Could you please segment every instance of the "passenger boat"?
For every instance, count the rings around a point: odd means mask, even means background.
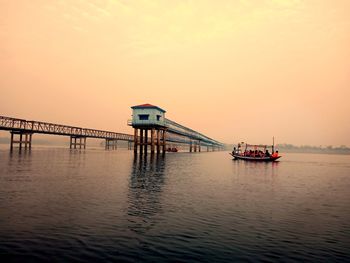
[[[167,152],[178,152],[178,149],[176,147],[172,147],[172,149],[170,146],[168,149],[167,147]]]
[[[257,161],[264,162],[272,162],[277,160],[282,157],[277,153],[279,152],[274,150],[274,144],[272,145],[252,145],[243,143],[239,143],[237,149],[235,147],[231,154],[230,155],[234,157],[235,160]],[[271,153],[267,150],[271,147]],[[242,149],[244,145],[245,146],[243,151]]]

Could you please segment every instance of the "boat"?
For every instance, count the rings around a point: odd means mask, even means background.
[[[274,142],[273,145],[255,145],[243,143],[238,143],[238,145],[237,150],[234,146],[234,150],[230,153],[229,154],[234,157],[234,160],[259,161],[257,162],[272,162],[277,160],[283,156],[279,155],[278,151],[275,151],[274,146]],[[269,148],[271,148],[271,153],[269,152]],[[241,149],[244,147],[244,150]]]
[[[167,152],[178,152],[178,149],[175,147],[171,147],[173,148],[169,147],[167,150]]]

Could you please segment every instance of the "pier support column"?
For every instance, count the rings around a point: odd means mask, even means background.
[[[30,133],[29,136],[29,149],[31,149],[32,145],[32,133]]]
[[[156,131],[157,137],[157,146],[156,144],[157,150],[157,154],[161,153],[160,152],[160,130],[158,130]]]
[[[86,149],[86,137],[82,136],[70,136],[70,149],[75,148],[73,149],[77,149],[77,146],[79,146],[79,149],[83,149],[82,148]]]
[[[13,143],[14,135],[11,131],[11,139],[10,146],[10,150],[13,150]]]
[[[22,147],[23,145],[25,149],[31,149],[32,139],[32,133],[30,132],[16,131],[12,131],[10,132],[11,134],[10,149],[13,150],[15,144],[18,144],[21,151]],[[16,140],[16,136],[19,136],[19,140]]]
[[[163,147],[163,151],[162,149],[164,155],[166,151],[166,130],[164,130],[166,129],[162,130],[162,135],[163,139],[162,137],[163,145],[162,144]]]
[[[155,130],[153,127],[151,130],[151,154],[154,154],[155,150],[155,146],[154,142],[155,144],[154,138]]]
[[[140,129],[140,144],[139,142],[140,148],[139,146],[140,150],[140,154],[144,153],[143,152],[143,143],[144,139],[143,141],[144,137],[143,139],[144,131],[143,129]]]
[[[105,139],[105,149],[107,149],[116,150],[117,148],[117,139]]]
[[[144,127],[140,127],[134,128],[134,153],[137,154],[139,149],[140,151],[140,155],[145,154],[147,154],[148,146],[150,146],[150,150],[151,154],[154,154],[155,152],[160,153],[163,151],[165,154],[166,148],[166,129],[162,127],[154,126],[148,127]],[[150,136],[150,138],[147,137]]]
[[[148,129],[145,129],[144,144],[145,155],[146,153],[147,155],[148,140]]]
[[[198,151],[201,152],[201,143],[202,142],[198,141]]]
[[[190,142],[190,152],[192,152],[192,139]]]
[[[138,140],[138,129],[136,128],[134,128],[134,154],[137,154]]]
[[[20,134],[19,147],[20,151],[22,149],[22,145],[23,141],[22,138],[23,134],[21,132]]]

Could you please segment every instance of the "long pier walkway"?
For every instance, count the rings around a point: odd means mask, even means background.
[[[31,148],[32,142],[32,136],[34,133],[43,134],[47,134],[65,136],[70,136],[70,148],[86,148],[86,138],[98,138],[106,140],[106,148],[113,147],[116,145],[116,141],[120,140],[123,141],[128,141],[131,149],[131,144],[134,139],[133,135],[93,129],[50,123],[38,121],[30,121],[22,119],[0,116],[0,130],[6,130],[11,132],[11,150],[15,144],[19,144],[20,150],[22,147],[27,148]],[[19,140],[15,138],[19,136]]]
[[[128,134],[94,129],[37,121],[21,119],[3,116],[0,116],[0,130],[10,131],[11,135],[10,147],[11,151],[16,144],[20,149],[24,148],[29,150],[32,146],[32,138],[33,134],[46,134],[70,137],[70,148],[86,149],[86,139],[90,138],[105,139],[105,149],[117,149],[117,141],[127,141],[129,150],[136,147],[141,145],[145,147],[145,152],[147,152],[147,145],[154,146],[156,145],[158,149],[157,152],[160,152],[160,146],[162,146],[162,152],[166,152],[166,144],[185,145],[189,145],[189,151],[201,151],[201,146],[207,146],[207,151],[222,150],[225,145],[196,131],[168,119],[163,118],[163,124],[157,134],[155,130],[151,130],[151,137],[147,135],[148,125],[144,133],[138,135],[136,128],[134,135]],[[160,131],[164,136],[159,136]],[[154,152],[154,148],[151,147],[151,151]]]

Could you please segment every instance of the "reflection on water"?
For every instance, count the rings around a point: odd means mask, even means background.
[[[233,160],[233,165],[236,176],[237,175],[255,174],[259,174],[263,176],[277,176],[278,174],[278,167],[280,162],[279,161],[273,162],[256,162],[240,160]]]
[[[20,173],[21,169],[26,169],[27,172],[30,172],[32,163],[31,162],[31,151],[22,151],[14,153],[13,151],[10,151],[9,154],[7,169],[7,174],[16,176],[19,171]]]
[[[129,206],[128,211],[130,225],[129,228],[137,233],[141,234],[151,228],[156,223],[154,217],[162,208],[161,200],[162,188],[165,182],[165,177],[164,173],[166,161],[165,157],[157,155],[143,156],[136,155],[133,162],[129,185],[128,202]]]
[[[35,148],[31,151],[11,152],[0,148],[0,261],[5,262],[72,261],[95,262],[107,261],[114,262],[214,262],[253,261],[313,261],[345,262],[350,260],[349,242],[350,238],[350,156],[286,154],[279,163],[260,163],[233,161],[225,152],[167,154],[164,158],[160,156],[135,157],[129,150],[106,151],[97,149],[84,150],[57,148]]]

